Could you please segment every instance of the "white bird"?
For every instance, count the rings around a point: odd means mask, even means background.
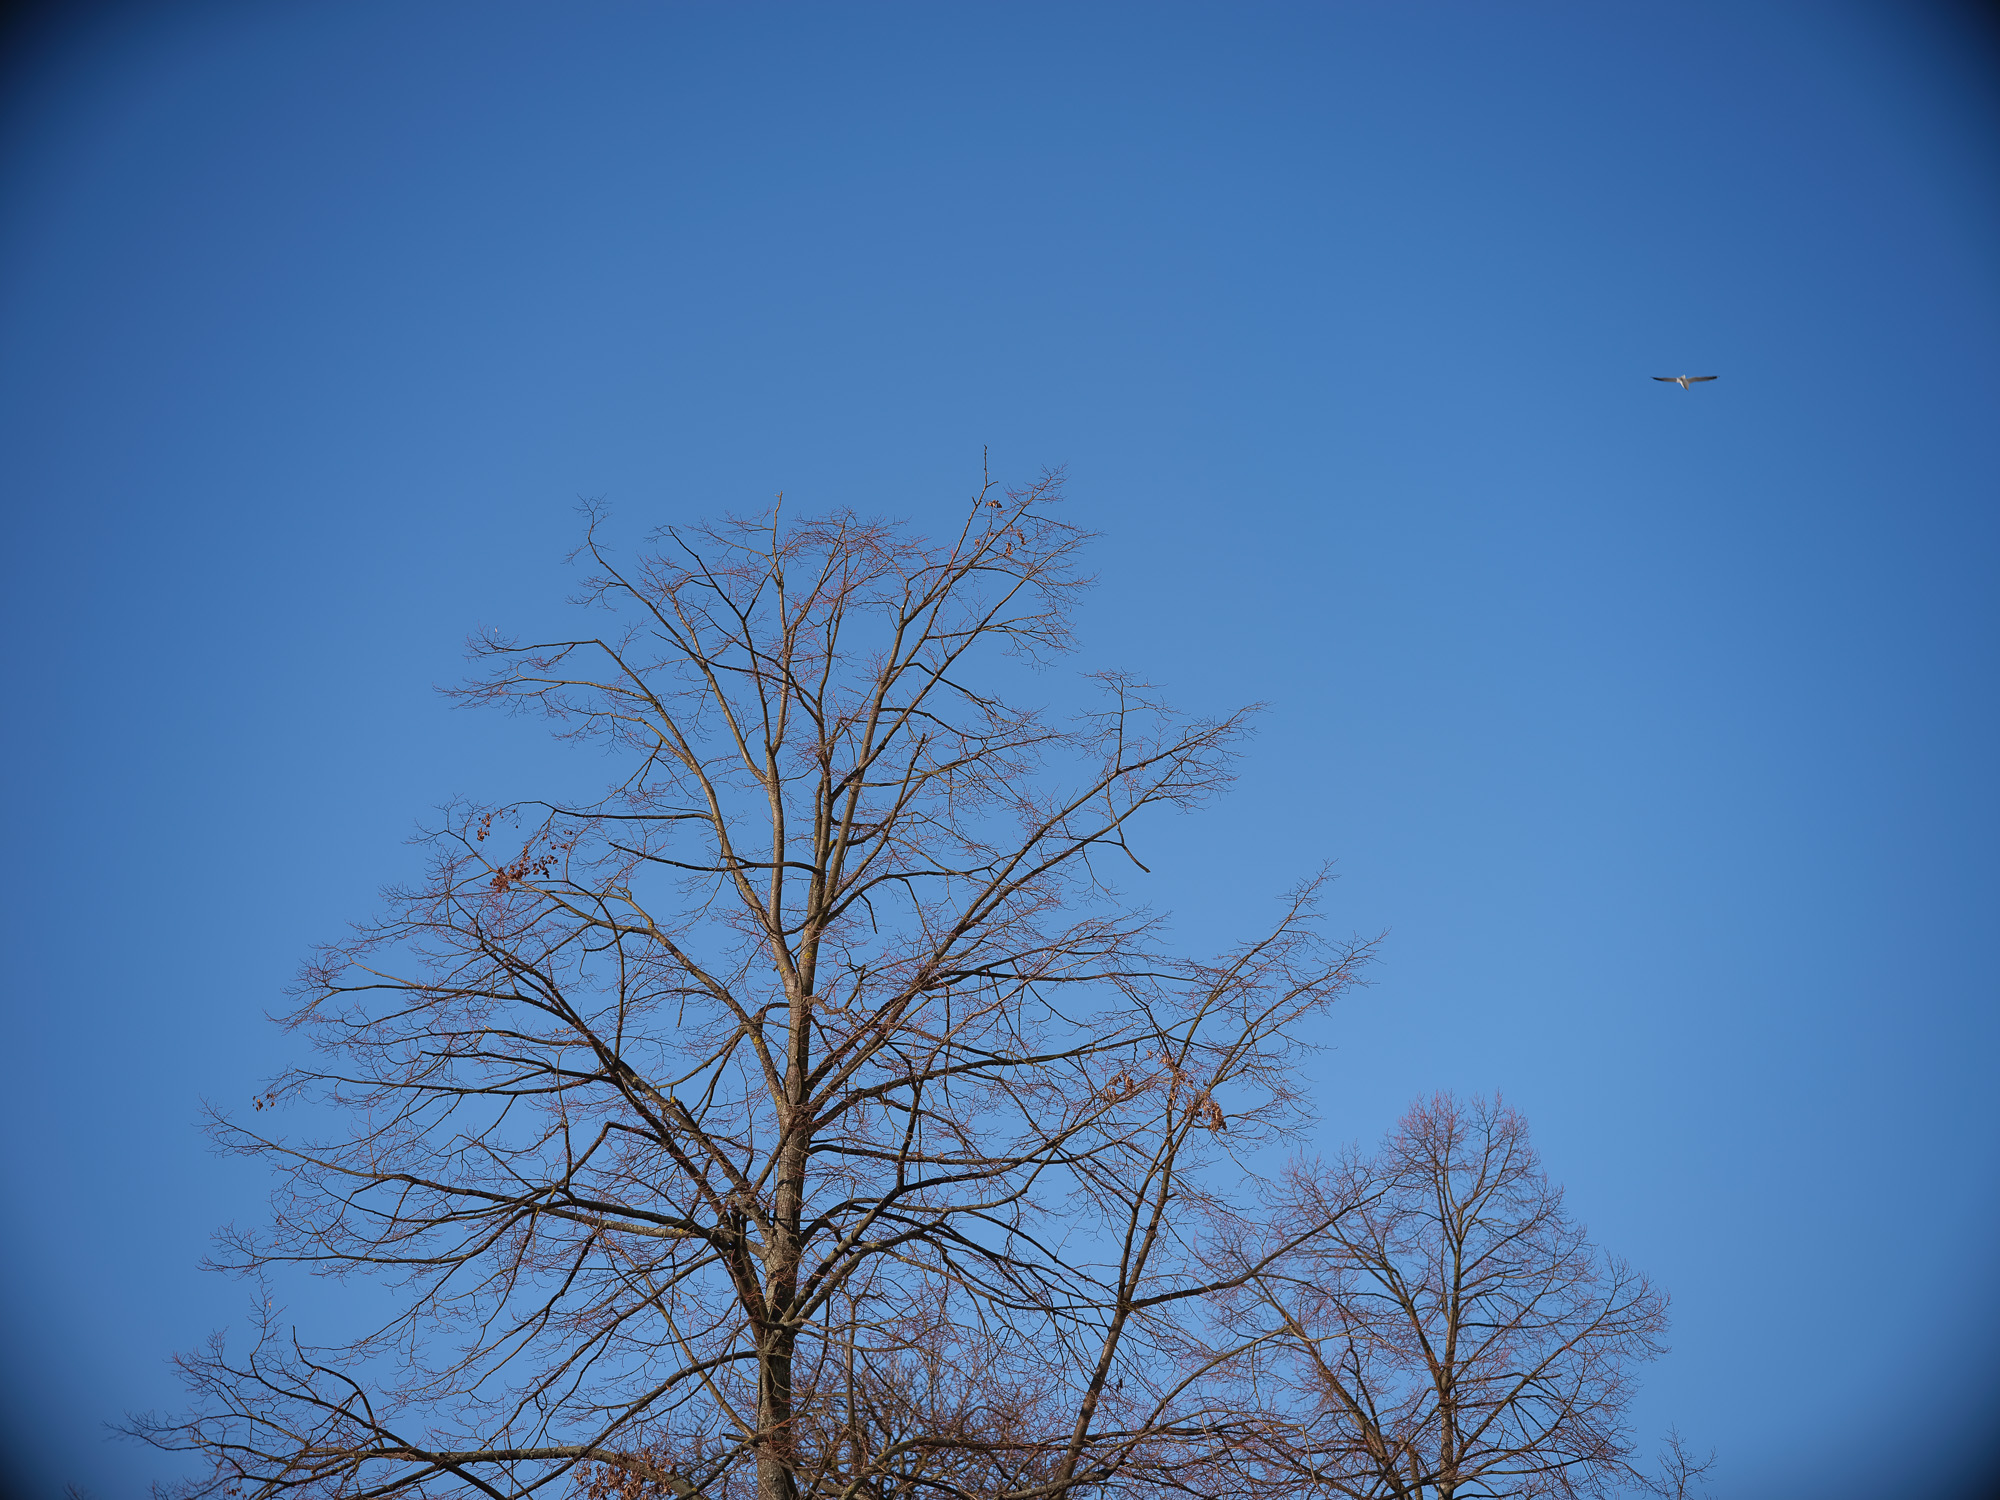
[[[1655,380],[1679,384],[1684,390],[1691,389],[1692,383],[1714,380],[1718,376],[1708,375],[1692,376],[1680,375],[1678,376],[1655,376]]]

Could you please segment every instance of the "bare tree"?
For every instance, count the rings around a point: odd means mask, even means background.
[[[488,670],[465,699],[546,715],[560,734],[610,751],[617,781],[600,801],[451,807],[431,833],[429,874],[306,970],[289,1024],[312,1039],[318,1061],[273,1083],[249,1118],[216,1117],[218,1138],[281,1173],[270,1227],[225,1241],[224,1265],[379,1277],[396,1312],[363,1337],[315,1346],[268,1306],[247,1349],[216,1342],[183,1362],[196,1409],[140,1430],[213,1461],[186,1494],[360,1496],[582,1492],[600,1497],[1054,1500],[1107,1486],[1164,1493],[1226,1468],[1261,1419],[1231,1372],[1269,1342],[1189,1339],[1231,1287],[1268,1290],[1317,1352],[1331,1305],[1266,1275],[1342,1210],[1294,1202],[1282,1227],[1257,1219],[1251,1156],[1301,1119],[1292,1066],[1304,1024],[1355,983],[1366,945],[1327,945],[1314,930],[1314,884],[1294,890],[1266,934],[1205,962],[1168,954],[1157,921],[1110,885],[1141,814],[1197,806],[1224,785],[1245,718],[1188,719],[1132,678],[1098,675],[1096,706],[1067,721],[1000,696],[996,652],[1040,662],[1068,651],[1080,532],[1056,518],[1057,482],[984,490],[942,543],[845,513],[788,523],[778,514],[657,536],[629,565],[604,546],[595,516],[581,552],[607,628],[548,643],[480,642]]]
[[[1670,1429],[1658,1454],[1655,1470],[1641,1478],[1641,1488],[1663,1500],[1707,1500],[1705,1481],[1717,1462],[1714,1449],[1697,1458],[1677,1429]]]
[[[1273,1342],[1262,1376],[1286,1389],[1294,1418],[1244,1449],[1242,1472],[1257,1487],[1296,1496],[1456,1500],[1466,1497],[1577,1497],[1678,1483],[1682,1494],[1704,1466],[1685,1463],[1657,1482],[1634,1470],[1624,1422],[1635,1364],[1661,1354],[1667,1301],[1645,1278],[1592,1246],[1539,1165],[1522,1116],[1498,1102],[1438,1096],[1411,1109],[1373,1157],[1351,1154],[1332,1171],[1293,1171],[1284,1210],[1297,1223],[1330,1226],[1245,1282],[1231,1322],[1240,1335],[1262,1329]]]

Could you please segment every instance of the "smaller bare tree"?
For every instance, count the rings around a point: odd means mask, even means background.
[[[1703,1485],[1717,1462],[1713,1448],[1698,1458],[1688,1446],[1677,1429],[1670,1429],[1658,1457],[1655,1472],[1641,1478],[1641,1488],[1663,1500],[1709,1500],[1709,1493]]]
[[[1593,1247],[1540,1167],[1522,1116],[1495,1100],[1466,1103],[1444,1094],[1412,1107],[1373,1157],[1351,1153],[1331,1171],[1296,1171],[1287,1183],[1287,1213],[1334,1227],[1252,1282],[1234,1308],[1239,1335],[1261,1329],[1273,1352],[1260,1375],[1287,1388],[1294,1421],[1242,1451],[1242,1477],[1257,1489],[1292,1495],[1407,1500],[1594,1496],[1649,1482],[1628,1463],[1632,1450],[1625,1425],[1634,1365],[1661,1354],[1668,1299],[1642,1276]]]

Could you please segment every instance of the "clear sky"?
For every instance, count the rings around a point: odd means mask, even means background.
[[[1149,673],[1190,709],[1271,703],[1239,788],[1213,812],[1152,830],[1150,895],[1196,944],[1240,930],[1322,858],[1338,861],[1337,927],[1390,932],[1375,987],[1345,1005],[1315,1066],[1328,1143],[1377,1135],[1420,1091],[1504,1090],[1596,1236],[1673,1289],[1676,1351],[1649,1373],[1638,1421],[1718,1448],[1726,1500],[1946,1495],[1995,1447],[1996,1013],[1996,553],[2000,553],[2000,113],[1992,42],[1956,12],[1911,2],[711,5],[303,2],[94,11],[15,58],[0,127],[0,493],[5,493],[8,817],[2,1434],[23,1495],[135,1495],[162,1461],[100,1437],[105,1420],[177,1400],[164,1357],[243,1315],[248,1289],[198,1271],[211,1229],[262,1212],[259,1171],[210,1156],[194,1122],[201,1098],[241,1105],[293,1044],[261,1021],[308,945],[370,911],[419,816],[455,793],[501,798],[596,778],[521,723],[452,711],[436,697],[475,627],[533,628],[559,611],[578,496],[604,497],[628,532],[766,501],[955,518],[988,446],[1002,476],[1067,463],[1076,518],[1103,533],[1081,662]],[[1648,377],[1717,373],[1691,392]]]

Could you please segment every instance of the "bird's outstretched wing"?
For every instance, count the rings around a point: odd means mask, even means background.
[[[1712,375],[1686,377],[1691,382],[1713,381],[1719,377]]]
[[[1657,381],[1661,381],[1669,383],[1678,383],[1679,377],[1657,377],[1651,377]]]

